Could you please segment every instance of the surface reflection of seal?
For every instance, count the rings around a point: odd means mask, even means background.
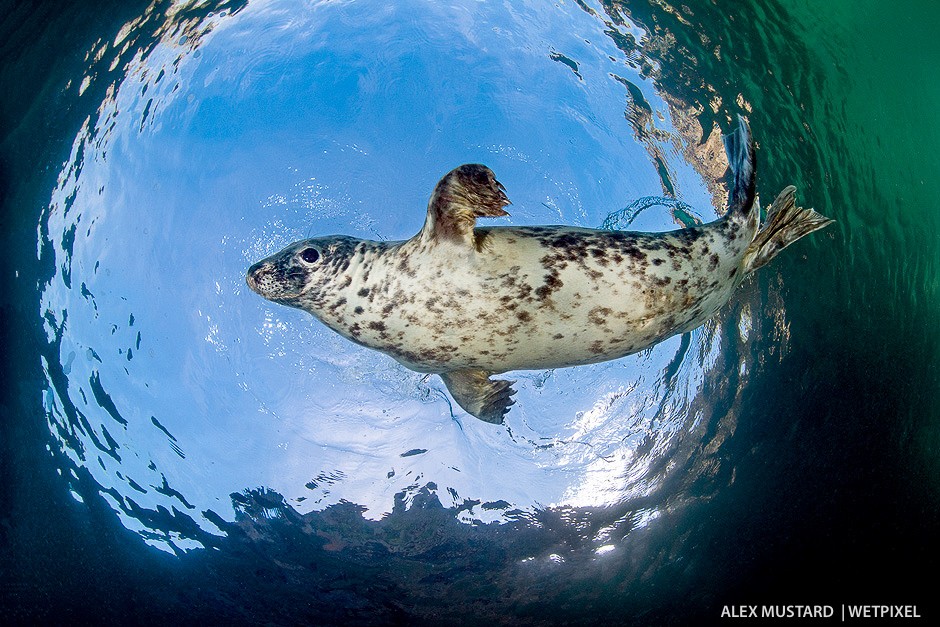
[[[433,191],[424,228],[405,242],[373,242],[342,235],[302,240],[249,268],[247,284],[260,295],[275,302],[303,309],[348,339],[388,354],[412,370],[440,374],[456,402],[473,416],[498,424],[513,402],[511,381],[489,379],[490,375],[516,369],[544,369],[601,362],[635,353],[675,334],[697,328],[724,304],[745,275],[766,263],[789,243],[832,222],[814,211],[794,206],[794,187],[787,187],[775,200],[762,227],[755,197],[755,167],[753,145],[746,121],[739,119],[738,128],[724,140],[733,176],[727,215],[709,224],[663,233],[620,232],[560,226],[475,228],[476,218],[508,215],[503,209],[509,202],[500,183],[485,165],[463,165],[447,174]]]

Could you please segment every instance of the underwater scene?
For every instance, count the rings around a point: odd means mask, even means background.
[[[940,553],[940,243],[940,6],[928,1],[696,0],[429,1],[171,0],[55,3],[0,0],[0,164],[3,390],[0,402],[0,618],[10,624],[384,624],[651,625],[811,619],[816,622],[928,621],[940,611],[934,576]],[[658,335],[629,353],[581,360],[587,342],[557,334],[548,359],[505,369],[514,394],[499,419],[470,407],[451,374],[407,364],[405,339],[384,351],[281,298],[263,299],[258,263],[296,242],[368,240],[384,251],[416,236],[439,205],[438,181],[460,164],[485,164],[499,180],[500,207],[478,221],[477,257],[495,266],[499,226],[516,235],[562,224],[569,233],[639,231],[648,243],[668,232],[732,219],[744,185],[729,167],[741,118],[749,126],[756,158],[755,215],[773,221],[780,191],[794,185],[796,203],[833,220],[746,276],[729,275],[717,253],[706,275],[729,294],[703,324]],[[552,303],[495,322],[484,299],[511,296],[451,289],[421,261],[393,278],[417,299],[432,295],[414,316],[428,323],[467,310],[473,332],[435,352],[445,362],[466,351],[489,354],[498,335],[534,351]],[[360,276],[343,268],[342,305],[366,304]],[[402,299],[393,300],[362,322],[385,337]],[[615,302],[599,271],[584,302]],[[319,243],[285,272],[325,260]],[[602,326],[611,309],[596,306],[588,317]],[[569,234],[567,254],[588,258]],[[671,322],[690,308],[670,301]]]

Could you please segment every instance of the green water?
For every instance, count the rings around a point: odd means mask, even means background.
[[[796,3],[791,7],[799,33],[824,73],[827,106],[813,115],[810,122],[819,132],[828,168],[825,176],[831,185],[848,204],[843,210],[846,260],[870,279],[856,282],[864,291],[848,293],[851,304],[861,310],[871,309],[874,302],[898,300],[904,310],[933,310],[936,323],[938,280],[936,262],[940,255],[938,199],[940,195],[940,130],[937,114],[940,109],[940,75],[936,70],[940,57],[940,44],[935,31],[940,19],[940,4],[929,2],[902,2],[895,4],[872,2]]]
[[[833,258],[819,260],[836,268],[832,290],[814,304],[823,307],[821,319],[833,321],[834,345],[855,347],[851,358],[864,380],[855,384],[878,390],[887,398],[897,398],[898,416],[886,405],[883,420],[900,423],[893,435],[902,455],[910,451],[911,473],[917,477],[940,477],[940,409],[936,398],[940,388],[940,168],[940,39],[936,35],[940,17],[940,3],[908,1],[890,3],[873,0],[858,2],[790,2],[795,33],[813,55],[821,76],[817,87],[825,96],[826,107],[814,110],[806,122],[817,132],[832,212],[839,215],[838,235],[841,246],[831,250]],[[842,356],[835,354],[829,368],[846,368]],[[936,479],[926,481],[935,498],[940,488]]]

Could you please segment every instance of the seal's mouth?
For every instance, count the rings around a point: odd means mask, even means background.
[[[253,292],[270,301],[293,306],[291,300],[299,294],[304,274],[294,271],[285,273],[283,269],[277,262],[273,263],[267,260],[253,264],[246,272],[246,283]]]

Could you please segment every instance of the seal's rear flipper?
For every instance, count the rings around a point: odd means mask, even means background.
[[[768,210],[767,218],[744,255],[744,268],[748,273],[763,266],[786,247],[806,235],[835,222],[811,209],[804,209],[795,205],[795,186],[788,186],[777,197]]]
[[[729,134],[722,137],[733,178],[729,192],[729,214],[740,213],[748,215],[754,203],[755,195],[756,159],[753,141],[747,121],[739,114],[737,128]]]
[[[514,402],[510,397],[517,392],[511,386],[514,381],[498,380],[490,380],[487,372],[480,370],[460,370],[439,374],[443,380],[455,401],[466,411],[472,415],[484,421],[496,424],[502,424],[504,416]]]

